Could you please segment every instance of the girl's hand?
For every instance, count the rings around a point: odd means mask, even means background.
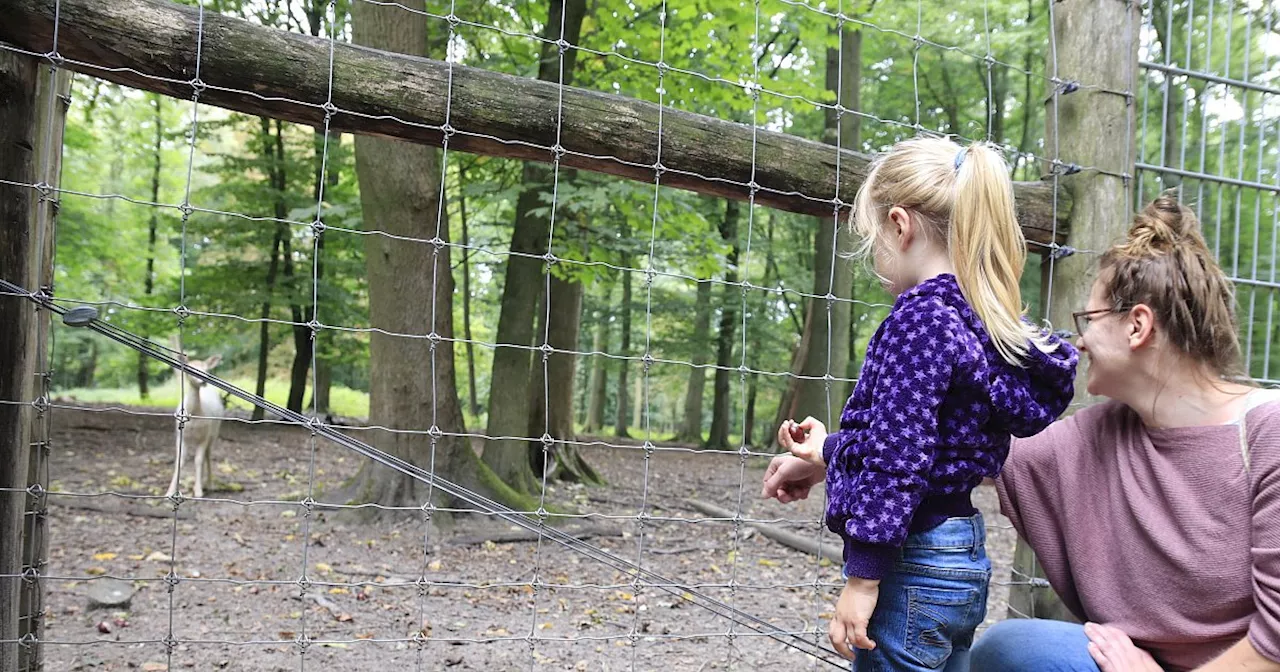
[[[762,494],[762,498],[775,498],[783,504],[807,498],[812,487],[825,479],[825,470],[789,454],[779,454],[772,459],[765,473]]]
[[[824,424],[810,416],[799,423],[789,420],[783,422],[778,431],[778,443],[793,455],[811,464],[825,469],[826,464],[823,458],[823,444],[827,436]]]
[[[1112,626],[1088,623],[1083,627],[1090,641],[1087,649],[1102,672],[1161,672],[1162,668],[1157,664],[1149,653],[1135,645],[1126,633]]]
[[[852,648],[869,650],[875,648],[876,643],[868,637],[867,627],[878,600],[878,589],[880,581],[851,577],[847,581],[838,601],[833,619],[829,627],[829,638],[835,649],[843,656],[851,660],[856,656]]]

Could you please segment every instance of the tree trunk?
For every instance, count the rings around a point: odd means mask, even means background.
[[[148,96],[154,108],[154,117],[155,131],[153,168],[151,184],[151,197],[153,203],[159,203],[159,193],[162,164],[163,134],[163,98],[155,94]],[[146,275],[144,281],[144,296],[149,297],[153,295],[154,287],[154,268],[158,221],[158,208],[150,208],[148,228],[149,232],[146,262]],[[137,377],[140,399],[149,399],[149,382],[148,359],[143,353],[138,353]],[[144,339],[149,337],[150,331],[145,322],[141,334]],[[150,301],[143,301],[149,305]]]
[[[706,447],[711,449],[726,450],[730,448],[729,437],[731,405],[730,382],[734,338],[741,298],[740,288],[732,284],[738,282],[738,260],[739,250],[738,233],[739,203],[730,199],[726,203],[725,214],[720,227],[721,236],[731,247],[726,263],[725,282],[722,293],[722,304],[717,347],[717,367],[714,379],[713,418]]]
[[[402,57],[338,41],[333,47],[333,105],[344,112],[334,116],[332,130],[399,138],[439,146],[447,108],[450,127],[464,131],[451,137],[450,150],[550,162],[557,137],[566,151],[561,164],[652,183],[657,151],[657,104],[429,59]],[[202,103],[309,125],[322,124],[325,112],[321,105],[297,105],[294,100],[329,100],[330,40],[280,31],[207,11],[202,19],[198,8],[151,0],[57,0],[60,25],[76,27],[59,33],[58,48],[68,67],[129,86],[188,100],[195,66],[197,36],[203,31],[201,55]],[[836,153],[811,140],[668,108],[662,110],[664,186],[746,201],[756,183],[755,204],[817,216],[829,217],[838,175],[840,199],[851,204],[866,173],[868,155],[842,151],[839,172],[834,169]],[[53,38],[54,0],[7,0],[0,40],[42,54]],[[1037,181],[1016,183],[1017,208],[1027,239],[1048,244],[1053,230],[1053,188]],[[1062,223],[1071,209],[1068,197],[1060,195],[1057,211]],[[165,26],[165,40],[155,39],[155,26]],[[1065,238],[1065,227],[1058,227],[1059,242]]]
[[[710,329],[712,285],[711,281],[700,281],[696,291],[693,334],[691,345],[692,353],[691,361],[694,365],[690,370],[683,410],[683,421],[673,441],[700,444],[702,440],[702,414],[706,375],[707,347]]]
[[[285,275],[290,281],[290,292],[293,296],[290,301],[290,312],[293,323],[291,327],[294,349],[294,355],[290,372],[290,384],[286,408],[296,412],[302,411],[313,351],[311,341],[312,331],[306,324],[310,317],[304,304],[300,303],[298,297],[300,277],[294,273],[292,258],[292,247],[290,238],[286,236],[283,242],[283,251]]]
[[[634,402],[632,406],[631,426],[643,429],[644,425],[644,413],[649,401],[646,396],[644,385],[644,377],[640,375],[634,379],[633,386],[633,396]]]
[[[843,385],[830,384],[822,378],[827,375],[842,376],[847,370],[851,304],[847,301],[852,295],[853,275],[851,264],[842,255],[850,251],[850,234],[842,219],[830,215],[818,218],[814,243],[814,265],[813,294],[819,297],[831,296],[835,300],[811,299],[807,302],[805,323],[806,335],[802,340],[806,348],[798,374],[806,377],[792,379],[793,392],[786,395],[789,411],[781,420],[813,416],[832,428],[843,405]],[[826,84],[846,108],[860,110],[861,33],[847,28],[840,37],[840,54],[833,48],[827,49]],[[860,126],[857,115],[847,114],[839,118],[830,109],[825,117],[824,139],[845,149],[855,149],[860,143]]]
[[[271,307],[271,299],[278,271],[280,251],[287,224],[277,224],[276,230],[271,250],[266,281],[265,293],[266,297],[262,305],[261,316],[263,320],[259,326],[259,346],[255,392],[257,396],[265,398],[265,386],[268,374],[268,362],[270,346],[270,325],[266,320],[270,317]],[[251,415],[253,420],[261,420],[266,416],[263,408],[256,405]]]
[[[323,128],[316,128],[313,134],[314,167],[313,194],[320,210],[316,216],[323,219],[323,200],[325,186],[332,187],[338,185],[339,175],[333,163],[326,161],[325,155],[327,142]],[[315,414],[319,416],[328,413],[331,381],[329,356],[323,343],[316,342],[313,346],[315,373],[311,405]],[[324,257],[325,237],[322,230],[313,239],[315,298],[308,311],[309,319],[316,319],[318,308],[316,304],[321,293],[320,284],[324,277]],[[314,35],[320,28],[319,20],[310,18],[315,15],[314,7],[323,5],[316,2],[307,14]],[[324,335],[324,331],[318,331],[310,336],[318,340]]]
[[[528,161],[523,168],[522,178],[523,190],[518,196],[511,245],[512,255],[507,258],[491,375],[486,434],[490,437],[520,437],[527,428],[529,415],[527,385],[530,375],[531,352],[526,347],[533,344],[534,312],[544,285],[542,255],[546,254],[551,222],[546,214],[533,215],[532,210],[543,207],[542,194],[555,179],[552,169]],[[555,42],[562,38],[573,44],[578,44],[586,0],[552,0],[544,30],[538,76],[541,81],[571,81],[577,50],[570,49],[560,53]],[[534,492],[541,486],[529,466],[526,443],[518,438],[493,438],[486,440],[483,458],[499,477],[519,490]]]
[[[259,325],[259,346],[255,392],[257,396],[265,398],[265,387],[268,374],[268,365],[270,346],[270,325],[267,321],[271,313],[272,299],[280,264],[280,251],[286,237],[289,233],[287,224],[277,222],[269,260],[263,304],[261,310],[261,321]],[[263,156],[267,159],[270,166],[269,173],[273,187],[278,188],[278,180],[273,139],[270,120],[262,116],[260,120],[263,146]],[[265,410],[259,406],[255,406],[250,419],[257,421],[265,418]],[[278,212],[283,207],[283,203],[278,203],[274,211]]]
[[[1020,152],[1029,154],[1035,149],[1031,144],[1030,128],[1033,115],[1032,108],[1024,102],[1032,100],[1033,72],[1034,59],[1039,50],[1033,42],[1028,41],[1028,46],[1024,55],[1024,95],[1022,99],[1024,103],[1022,111],[1023,121],[1018,148]],[[1034,25],[1035,13],[1035,0],[1027,0],[1027,10],[1026,25]],[[1037,169],[1034,160],[1018,156],[1019,163],[1025,161],[1031,168],[1030,172],[1024,168],[1024,178],[1027,172],[1034,174]]]
[[[618,360],[618,376],[616,396],[615,424],[614,428],[616,437],[629,438],[627,423],[628,417],[628,382],[629,360]],[[631,347],[632,299],[632,272],[622,271],[621,330],[621,340],[619,354],[624,357],[629,356]],[[631,234],[629,224],[624,215],[621,221],[620,233],[622,240],[627,240]],[[621,267],[631,268],[632,256],[625,251],[621,256]]]
[[[514,508],[531,511],[538,502],[507,487],[477,457],[468,440],[456,435],[466,431],[456,387],[453,350],[453,288],[449,246],[410,244],[377,235],[365,236],[371,326],[391,332],[427,336],[435,332],[441,339],[397,337],[375,331],[370,336],[370,425],[415,431],[419,433],[371,432],[372,443],[382,450],[437,473]],[[365,229],[428,240],[436,236],[448,243],[447,210],[440,205],[441,156],[437,150],[382,138],[360,137],[356,141],[356,161]],[[426,21],[405,21],[403,8],[355,2],[352,6],[352,37],[357,44],[425,56]],[[391,506],[422,505],[430,490],[424,483],[389,468],[367,461],[349,485],[348,501],[373,502]],[[397,4],[424,12],[424,0],[405,0]],[[425,432],[434,426],[445,434],[435,439]],[[435,313],[425,308],[427,297],[431,297]],[[435,502],[451,503],[437,493]]]
[[[292,324],[291,329],[295,350],[290,375],[290,385],[286,407],[295,412],[302,412],[308,374],[312,358],[311,329],[305,324],[310,318],[300,298],[299,276],[295,272],[292,250],[292,235],[286,228],[282,236],[283,271]],[[276,192],[274,214],[278,221],[288,219],[289,209],[286,197],[288,189],[287,157],[284,143],[282,122],[278,118],[274,122],[273,147],[273,159],[270,177]]]
[[[991,96],[992,102],[991,137],[993,141],[1002,145],[1004,144],[1005,124],[1005,100],[1008,93],[1009,81],[1009,69],[1004,67],[992,68],[992,84],[993,92]]]
[[[465,170],[459,164],[458,171],[458,183],[459,214],[461,229],[462,259],[461,263],[464,337],[468,374],[469,406],[472,416],[479,417],[481,411],[478,401],[476,385],[475,360],[471,323],[470,249],[470,241],[466,211],[466,196],[465,192],[466,182]]]
[[[607,359],[602,355],[593,355],[592,360],[592,369],[590,377],[588,411],[584,431],[589,434],[599,433],[604,427],[604,412],[607,399],[608,374]],[[608,315],[601,311],[597,313],[595,330],[593,338],[593,352],[602,353],[607,351],[608,343]],[[608,292],[605,297],[607,304]]]
[[[88,340],[88,356],[82,363],[77,376],[76,387],[87,388],[93,387],[96,374],[96,368],[98,356],[98,340]]]
[[[546,454],[542,440],[528,442],[530,465],[539,476],[546,470],[548,479],[595,484],[603,484],[603,480],[585,460],[576,446],[567,443],[575,438],[573,422],[573,396],[577,356],[557,352],[546,355],[544,376],[544,360],[540,357],[534,360],[529,387],[530,409],[527,430],[528,437],[549,436],[554,442],[548,446],[553,464],[545,464]],[[546,317],[545,301],[539,313],[538,334],[545,329],[547,343],[558,351],[577,350],[582,307],[583,285],[552,275],[551,282],[549,322]]]
[[[758,390],[758,374],[752,373],[748,375],[747,403],[746,406],[744,423],[743,440],[744,445],[750,446],[754,445],[753,439],[755,424],[755,409]]]

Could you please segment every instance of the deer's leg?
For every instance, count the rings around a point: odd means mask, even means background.
[[[200,498],[204,496],[204,491],[205,465],[207,454],[207,443],[203,436],[197,445],[194,460],[195,479],[194,490],[195,497]]]
[[[211,461],[212,446],[216,437],[211,437],[206,443],[203,452],[204,476],[206,488],[207,486],[211,491],[213,486],[213,481]]]
[[[175,430],[176,440],[175,458],[174,462],[173,473],[170,485],[166,493],[166,497],[172,497],[177,493],[179,484],[179,478],[183,455],[183,440],[182,433]]]

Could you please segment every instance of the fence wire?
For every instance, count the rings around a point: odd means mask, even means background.
[[[427,126],[391,117],[378,117],[339,108],[333,102],[335,44],[351,37],[339,27],[338,2],[322,3],[329,52],[328,97],[323,101],[293,100],[286,91],[240,91],[201,81],[200,54],[206,37],[204,15],[212,11],[200,0],[195,71],[189,81],[136,71],[136,76],[190,87],[183,196],[178,204],[59,185],[51,174],[35,185],[0,180],[2,184],[38,190],[42,201],[77,198],[180,214],[180,270],[176,305],[137,299],[64,296],[54,291],[51,275],[42,278],[40,298],[49,310],[63,312],[70,306],[94,306],[119,313],[171,317],[178,333],[178,351],[194,322],[199,329],[225,324],[275,325],[309,330],[312,389],[319,389],[320,341],[341,334],[431,341],[432,403],[427,427],[344,426],[339,433],[319,413],[295,414],[273,406],[276,417],[261,420],[229,415],[222,420],[249,428],[270,424],[306,431],[305,482],[297,498],[188,497],[185,491],[172,499],[121,489],[56,487],[47,469],[39,482],[26,490],[33,537],[51,502],[108,501],[123,504],[171,506],[166,571],[162,576],[52,571],[45,562],[29,566],[21,575],[0,575],[0,580],[24,580],[35,595],[46,594],[52,583],[115,580],[154,585],[168,593],[164,628],[152,636],[112,640],[39,635],[37,626],[18,643],[30,649],[130,646],[161,647],[168,669],[176,669],[189,647],[211,646],[248,650],[249,647],[285,646],[297,657],[298,670],[329,661],[317,651],[336,648],[392,645],[412,649],[415,670],[451,656],[449,645],[525,645],[529,670],[541,665],[555,643],[607,643],[629,646],[631,670],[649,664],[641,660],[641,649],[670,643],[704,644],[708,639],[728,646],[723,651],[723,664],[733,667],[753,664],[745,655],[759,655],[759,648],[746,651],[738,641],[753,642],[765,636],[805,652],[816,669],[831,653],[825,649],[825,612],[829,612],[837,573],[824,558],[824,548],[839,547],[824,531],[821,519],[754,515],[748,501],[760,463],[774,453],[747,443],[747,390],[757,376],[791,381],[823,381],[827,417],[838,417],[844,390],[857,379],[833,368],[833,312],[842,304],[846,309],[888,310],[885,302],[842,296],[836,287],[839,233],[845,204],[840,202],[841,124],[872,124],[873,131],[893,138],[917,134],[947,135],[963,142],[985,139],[1002,146],[1020,162],[1049,166],[1045,179],[1052,181],[1056,241],[1057,195],[1062,174],[1098,170],[1059,155],[1056,138],[1030,150],[994,135],[996,108],[992,72],[1003,69],[1037,81],[1056,108],[1059,97],[1083,88],[1128,97],[1129,91],[1114,91],[1089,82],[1062,82],[1053,58],[1043,73],[996,58],[991,39],[989,0],[981,3],[984,38],[981,52],[924,35],[924,1],[916,1],[914,31],[882,26],[850,12],[843,1],[818,7],[797,0],[753,0],[749,77],[735,78],[673,65],[667,46],[670,9],[663,0],[650,10],[635,10],[658,25],[657,57],[653,61],[613,48],[599,49],[566,41],[562,4],[558,39],[460,16],[452,1],[446,14],[375,0],[354,1],[405,13],[401,20],[428,20],[433,29],[446,32],[445,59],[450,67],[443,132],[439,194],[447,190],[450,162],[458,151],[450,149],[450,138],[462,136],[510,144],[492,129],[455,128],[450,124],[455,63],[462,63],[469,44],[464,30],[488,31],[553,51],[558,61],[556,141],[550,146],[529,145],[552,158],[546,256],[449,239],[447,200],[442,195],[432,238],[399,235],[372,226],[358,228],[325,221],[325,180],[332,144],[330,121],[336,114],[380,119],[404,126]],[[1214,242],[1250,299],[1248,325],[1254,325],[1254,303],[1266,303],[1266,326],[1247,337],[1251,373],[1269,378],[1271,319],[1274,311],[1277,167],[1263,166],[1279,138],[1268,136],[1275,115],[1271,53],[1250,73],[1250,53],[1247,48],[1242,69],[1228,62],[1217,70],[1211,60],[1213,47],[1205,49],[1204,72],[1193,70],[1192,21],[1189,21],[1183,62],[1174,61],[1169,50],[1144,42],[1143,111],[1150,96],[1163,96],[1159,150],[1154,154],[1143,113],[1135,200],[1145,199],[1176,177],[1179,190],[1194,187],[1206,220],[1221,223],[1223,205],[1233,217],[1233,232],[1215,231]],[[365,325],[322,322],[324,243],[343,236],[356,240],[374,236],[430,253],[432,279],[454,271],[440,262],[448,253],[489,256],[495,265],[519,259],[546,260],[541,338],[529,345],[436,334],[437,293],[432,285],[431,333],[408,333]],[[556,255],[558,209],[564,156],[628,162],[616,157],[569,151],[561,145],[566,53],[653,71],[659,110],[654,165],[630,164],[653,173],[650,232],[643,265]],[[200,100],[203,91],[220,90],[324,110],[323,135],[313,217],[310,221],[244,212],[217,203],[199,203],[195,180],[202,121],[212,113]],[[832,208],[831,274],[814,292],[785,286],[778,276],[771,287],[767,270],[761,280],[751,278],[753,243],[760,247],[757,193],[794,195],[756,185],[754,168],[757,133],[773,129],[769,112],[791,105],[835,112],[836,191],[831,198],[804,197]],[[630,452],[641,456],[637,508],[630,502],[613,512],[548,513],[554,506],[548,481],[550,460],[544,460],[535,509],[497,507],[475,493],[467,493],[460,506],[434,502],[437,488],[454,497],[459,488],[436,473],[436,449],[443,440],[516,440],[543,445],[544,456],[566,447]],[[192,246],[201,244],[199,235],[188,236],[198,217],[234,220],[240,227],[281,226],[310,249],[309,310],[302,319],[280,319],[188,306],[188,270],[196,261]],[[219,585],[238,590],[289,590],[297,601],[322,603],[323,596],[376,588],[417,592],[409,636],[335,637],[324,622],[315,622],[313,609],[302,609],[292,636],[263,637],[251,630],[246,637],[205,637],[184,622],[184,606]],[[513,347],[542,358],[543,436],[491,436],[489,433],[440,426],[437,349],[441,344],[475,346],[490,351]],[[753,140],[753,174],[746,182],[663,167],[663,111],[675,108],[672,79],[682,76],[739,91],[750,99],[749,122]],[[216,507],[293,511],[302,520],[301,534],[295,536],[301,565],[295,576],[275,579],[185,574],[183,555],[190,510],[215,510]],[[732,280],[727,274],[696,274],[663,260],[661,206],[667,189],[663,175],[684,174],[741,188],[747,194],[744,259]],[[587,363],[598,358],[641,369],[642,442],[552,438],[549,372],[550,357],[565,356]],[[641,353],[551,345],[553,267],[603,271],[639,277],[644,284],[644,341]],[[351,437],[367,432],[372,436],[429,436],[431,461],[423,468],[382,452],[376,459],[420,480],[429,487],[421,506],[321,502],[318,478],[321,458],[317,435],[368,458],[369,443]],[[348,581],[316,576],[322,514],[369,511],[410,514],[421,524],[421,556],[412,575],[393,578],[383,570],[363,581],[352,568]],[[654,424],[653,367],[668,366],[680,371],[702,369],[715,375],[736,376],[737,385],[729,388],[738,420],[737,450],[721,451],[666,442]],[[728,296],[737,293],[737,364],[701,363],[667,354],[655,343],[655,290],[675,291],[709,282]],[[531,520],[536,537],[529,565],[517,579],[443,571],[434,567],[434,520],[441,515],[466,514],[524,526]],[[762,26],[776,27],[783,12],[818,17],[835,27],[837,63],[835,102],[773,86],[760,68],[772,45],[762,41]],[[638,605],[612,635],[547,633],[540,622],[560,591],[580,591],[593,600],[626,589],[633,604],[647,603],[650,593],[673,594],[714,616],[688,632],[653,632]],[[854,109],[841,97],[849,67],[839,42],[846,30],[863,30],[897,41],[911,60],[913,110],[892,115]],[[800,374],[778,361],[773,366],[759,364],[748,336],[753,308],[774,301],[809,303],[826,314],[826,363],[822,376]],[[922,104],[921,55],[959,57],[982,70],[986,83],[985,121],[977,131],[926,123],[933,113]],[[734,482],[728,484],[732,516],[690,515],[652,490],[662,460],[686,455],[733,461]],[[457,590],[498,591],[528,588],[527,624],[476,638],[439,632],[429,627],[434,609],[457,599]],[[174,414],[123,406],[88,406],[55,399],[51,364],[56,329],[40,345],[41,390],[36,400],[0,400],[0,404],[33,404],[43,427],[35,446],[48,456],[54,409],[72,409],[121,418],[177,418],[178,441],[192,420],[214,419],[187,412],[185,398]],[[714,542],[728,548],[728,570],[720,581],[689,580],[659,574],[646,564],[671,549],[661,539],[672,530],[689,529],[693,537],[724,534]],[[770,581],[754,575],[743,557],[749,550],[763,567],[788,556],[745,546],[756,526],[780,526],[811,538],[817,546],[796,581]],[[570,522],[620,522],[634,529],[634,560],[544,524],[549,517]],[[571,550],[618,570],[614,581],[548,581],[556,572],[564,571],[562,550]],[[771,614],[760,612],[767,595],[789,589],[805,594],[804,621],[774,625]],[[91,76],[109,73],[102,65],[63,58],[57,49],[59,20],[55,14],[53,40],[47,52],[33,52],[0,43],[0,49],[46,58],[52,73],[65,66]],[[1174,152],[1166,142],[1178,106],[1168,102],[1182,94],[1182,141]],[[995,585],[1045,587],[1044,580],[1014,571]],[[1200,117],[1199,150],[1187,157],[1187,119]],[[1261,232],[1262,194],[1271,194],[1271,232]],[[0,292],[6,301],[36,297],[15,286]],[[1236,122],[1234,161],[1226,153],[1229,125]],[[189,376],[201,376],[175,360],[182,391]],[[52,219],[40,222],[40,237],[55,238]],[[988,531],[1012,535],[1009,524],[992,520]],[[1189,99],[1185,83],[1194,80],[1205,84]],[[1244,108],[1239,120],[1229,118],[1232,101]],[[1061,247],[1047,242],[1051,267]],[[1265,352],[1255,367],[1254,336]],[[1257,248],[1270,244],[1271,254],[1260,262]],[[1210,148],[1210,136],[1221,142],[1216,161]],[[1047,42],[1055,55],[1052,17]],[[1225,22],[1228,44],[1235,19]],[[1153,22],[1143,32],[1144,41],[1155,31]],[[36,624],[43,611],[24,616]],[[721,653],[697,654],[702,662]],[[1213,5],[1210,1],[1208,25],[1213,28]],[[1198,17],[1192,1],[1186,15]],[[1256,155],[1256,170],[1244,170]],[[1244,21],[1250,36],[1254,21]],[[1097,253],[1091,250],[1070,250],[1073,253]]]

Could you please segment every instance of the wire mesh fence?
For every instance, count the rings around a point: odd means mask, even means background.
[[[44,629],[2,644],[39,652],[47,669],[95,659],[251,669],[362,667],[372,658],[433,670],[441,666],[716,669],[834,661],[822,648],[834,594],[838,540],[824,531],[819,500],[796,509],[764,505],[754,495],[771,449],[772,417],[757,414],[814,385],[821,406],[794,410],[835,419],[854,380],[867,335],[890,305],[868,276],[842,260],[850,160],[921,132],[1005,146],[1017,178],[1048,184],[1048,235],[1031,247],[1060,255],[1058,197],[1065,175],[1099,169],[1060,155],[1055,136],[1044,137],[1044,107],[1077,90],[1098,90],[1139,104],[1135,204],[1172,185],[1193,198],[1241,292],[1250,376],[1268,381],[1275,259],[1275,157],[1272,10],[1219,2],[1154,3],[1130,34],[1143,48],[1137,92],[1066,79],[1056,68],[1053,3],[959,2],[945,12],[923,3],[765,0],[714,9],[699,3],[407,3],[341,2],[199,3],[161,15],[195,21],[183,64],[159,62],[150,70],[71,57],[66,40],[86,40],[83,3],[48,2],[51,40],[0,47],[78,73],[63,173],[20,184],[62,208],[36,231],[56,241],[57,256],[36,289],[61,307],[96,306],[106,322],[153,342],[175,335],[177,352],[221,352],[247,372],[291,341],[289,413],[205,416],[189,408],[187,369],[152,391],[170,396],[177,411],[92,399],[93,371],[83,362],[134,356],[58,326],[42,344],[39,397],[0,402],[35,406],[44,471],[26,491],[31,527],[52,520],[50,557],[2,580],[24,582]],[[219,48],[253,26],[304,34],[326,55],[322,84],[304,96],[229,77]],[[339,103],[362,76],[392,90],[413,77],[386,64],[353,73],[351,43],[397,51],[398,38],[435,62],[441,119],[435,124]],[[179,444],[192,421],[222,421],[212,495],[165,497],[156,486],[168,463],[175,417]],[[535,141],[505,126],[473,127],[477,67],[548,84],[529,94],[507,79],[516,112],[543,118]],[[533,475],[499,513],[438,487],[469,475],[479,463]],[[735,177],[689,168],[689,119],[735,122],[742,134],[701,136],[715,150],[747,156],[748,173]],[[587,145],[585,108],[620,124],[609,106],[626,99],[651,103],[646,117],[629,117],[643,149]],[[779,134],[812,139],[833,176],[777,182]],[[996,516],[992,493],[978,492],[993,544],[1006,545],[994,591],[1044,582],[1009,570],[1013,530]],[[368,157],[395,150],[341,133],[354,125],[381,136],[432,138],[435,147],[398,166]],[[362,419],[343,416],[315,399],[334,373],[369,393]],[[83,588],[123,580],[136,592],[134,607],[88,613],[77,601]],[[698,438],[675,440],[693,381],[710,376],[713,408],[697,412]],[[184,98],[145,95],[150,135],[123,133],[144,94],[103,82],[124,81]],[[592,466],[608,485],[595,489],[558,478],[570,455]],[[397,224],[379,189],[413,189],[407,225]],[[122,138],[120,164],[100,166],[88,135]],[[805,553],[766,540],[764,528],[786,529],[814,543]],[[1037,315],[1050,313],[1038,273],[1028,272],[1025,291]],[[262,115],[233,113],[205,104],[233,96],[257,102]],[[508,295],[525,301],[524,331],[504,331]],[[358,459],[357,443],[411,463],[381,468]],[[802,340],[822,349],[817,368],[800,366],[792,353]],[[223,375],[255,397],[269,397],[263,377]],[[155,159],[144,179],[125,179],[138,155]],[[369,364],[394,345],[411,360]],[[497,422],[507,403],[525,410],[515,422]],[[523,468],[491,460],[498,453],[526,456]],[[503,380],[496,371],[512,360],[524,376]],[[537,524],[513,532],[509,511]],[[164,376],[140,362],[139,381]],[[113,222],[142,222],[134,238]],[[86,546],[58,543],[61,527]],[[402,280],[396,301],[376,303]]]

